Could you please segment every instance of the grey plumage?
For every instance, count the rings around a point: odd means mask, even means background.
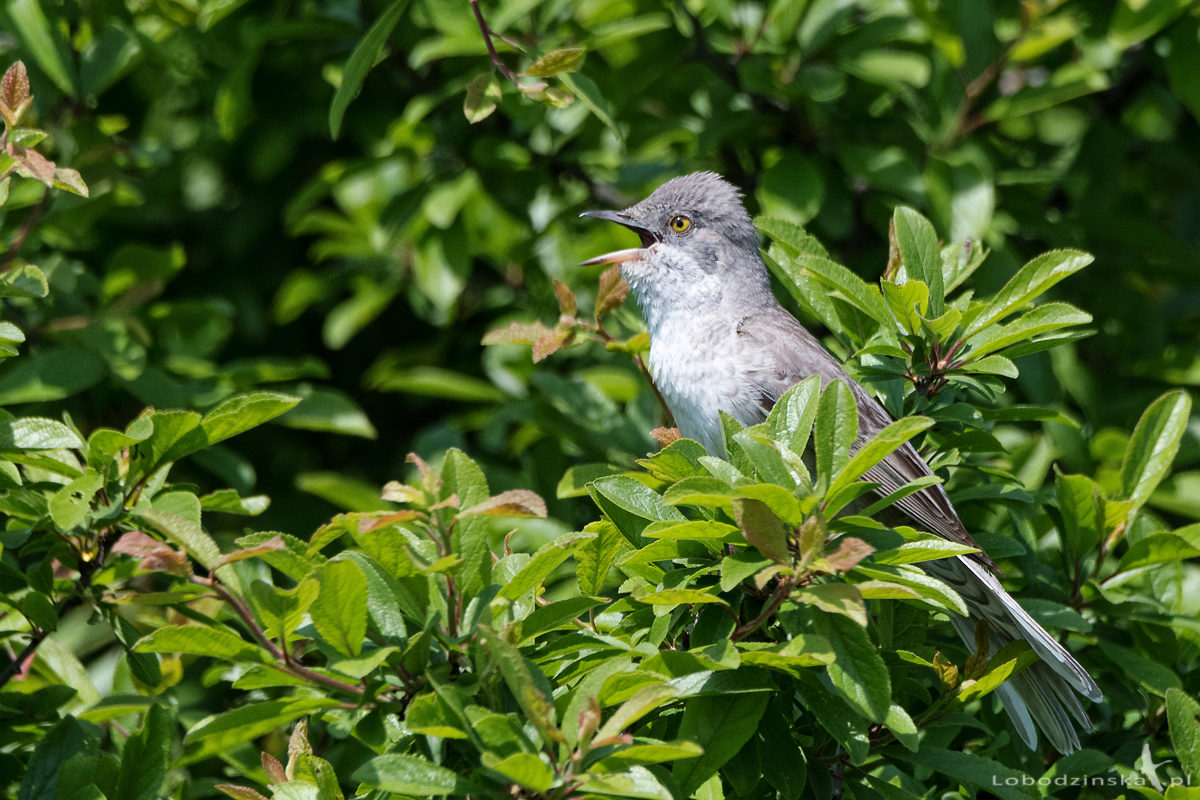
[[[886,411],[774,298],[755,230],[737,189],[715,173],[701,172],[670,180],[641,202],[621,212],[598,211],[585,214],[621,224],[639,234],[642,246],[607,254],[584,263],[618,263],[644,315],[651,339],[650,364],[656,385],[670,408],[682,435],[698,440],[712,453],[724,452],[718,412],[724,411],[746,426],[760,423],[785,390],[806,377],[819,375],[822,383],[843,380],[853,392],[859,415],[858,447],[892,421]],[[993,651],[1013,640],[1026,639],[1041,659],[997,691],[1020,736],[1032,749],[1040,727],[1055,748],[1066,754],[1080,747],[1075,725],[1090,731],[1090,722],[1074,693],[1099,701],[1101,692],[1085,669],[1005,591],[988,567],[994,566],[984,554],[926,562],[925,569],[957,590],[972,613],[966,618],[952,615],[952,624],[968,646],[974,646],[976,623],[986,621]],[[940,483],[907,496],[896,505],[922,529],[976,548]],[[866,474],[886,494],[932,472],[913,447],[905,444]]]

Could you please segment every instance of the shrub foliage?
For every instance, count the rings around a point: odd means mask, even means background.
[[[1200,18],[1187,2],[969,4],[604,2],[483,4],[473,2],[98,4],[14,0],[0,5],[0,46],[13,64],[0,85],[0,590],[0,786],[13,798],[627,797],[899,800],[932,796],[1193,798],[1200,775],[1198,444],[1188,388],[1197,382]],[[617,272],[572,267],[611,234],[573,221],[586,202],[620,206],[664,177],[699,166],[719,169],[747,189],[778,290],[898,420],[854,453],[855,411],[843,386],[801,381],[753,428],[725,419],[725,458],[673,434],[644,372],[647,338]],[[853,513],[869,468],[906,441],[918,447],[1021,603],[1080,659],[1104,690],[1082,750],[1066,755],[1024,747],[1002,713],[994,690],[1035,658],[1024,645],[970,654],[947,623],[964,600],[920,565],[971,549],[871,518],[921,481]]]

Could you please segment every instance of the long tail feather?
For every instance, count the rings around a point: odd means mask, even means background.
[[[998,580],[982,565],[962,557],[929,562],[922,566],[959,592],[970,611],[970,617],[952,616],[951,620],[958,634],[970,647],[974,647],[976,623],[987,621],[993,650],[1018,639],[1027,641],[1041,660],[1012,678],[997,691],[1019,735],[1031,748],[1036,746],[1037,729],[1041,730],[1053,746],[1062,753],[1072,752],[1080,747],[1076,726],[1090,732],[1091,724],[1075,693],[1096,701],[1102,698],[1099,688],[1085,669],[1006,592]]]

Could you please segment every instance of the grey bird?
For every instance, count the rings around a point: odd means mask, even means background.
[[[586,264],[616,263],[640,307],[650,335],[650,372],[682,435],[701,442],[711,454],[725,454],[719,414],[723,410],[745,426],[761,423],[783,393],[802,379],[818,374],[822,383],[845,381],[855,398],[859,416],[858,447],[893,421],[885,410],[775,298],[758,245],[758,236],[738,189],[714,172],[700,172],[669,180],[642,201],[622,211],[589,211],[583,215],[616,222],[638,234],[641,246],[613,252],[582,262]],[[1020,738],[1034,749],[1039,728],[1057,750],[1065,754],[1080,748],[1076,726],[1090,732],[1091,723],[1074,692],[1099,702],[1102,693],[1086,670],[1004,590],[984,554],[929,561],[921,566],[959,591],[971,616],[950,615],[952,624],[969,648],[974,646],[977,623],[986,622],[992,652],[1010,641],[1025,639],[1041,659],[996,690]],[[941,485],[936,483],[899,501],[898,507],[919,528],[977,548]],[[915,449],[906,443],[865,475],[884,495],[932,472]]]

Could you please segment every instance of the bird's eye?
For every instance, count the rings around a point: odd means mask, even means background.
[[[692,226],[692,222],[689,217],[682,215],[677,215],[670,218],[669,225],[671,230],[678,234],[683,234],[688,232]]]

